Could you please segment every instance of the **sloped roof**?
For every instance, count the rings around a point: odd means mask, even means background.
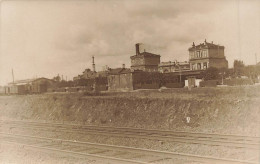
[[[10,84],[21,85],[30,83],[34,81],[35,79],[36,81],[35,77],[34,79],[27,79],[21,80],[17,80],[13,82],[7,83]]]
[[[49,80],[53,81],[51,79],[47,79],[47,78],[42,77],[40,78],[27,79],[21,80],[17,80],[13,82],[7,83],[10,85],[23,85],[31,83],[35,81],[37,81],[43,79]]]
[[[130,73],[131,71],[131,69],[127,68],[114,68],[116,69],[111,69],[109,70],[109,74],[113,75],[120,74]]]
[[[189,50],[197,49],[204,48],[224,48],[224,46],[222,46],[211,43],[205,41],[204,43],[201,43],[197,45],[190,47]]]
[[[108,73],[108,71],[98,71],[97,74],[97,76],[106,76]]]

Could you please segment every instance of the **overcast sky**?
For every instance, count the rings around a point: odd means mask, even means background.
[[[260,0],[200,0],[196,1],[190,0],[173,0],[169,1],[153,0],[127,0],[123,1],[107,0],[96,0],[76,1],[72,0],[60,1],[48,1],[12,0],[12,1],[1,1],[1,27],[0,31],[1,43],[0,66],[0,86],[12,80],[12,67],[14,71],[15,80],[37,77],[44,77],[51,78],[58,74],[71,79],[81,73],[87,68],[91,68],[91,55],[95,56],[96,69],[101,71],[103,66],[107,65],[113,68],[120,67],[123,63],[130,68],[130,56],[135,54],[135,43],[144,43],[145,50],[147,51],[161,55],[161,61],[177,60],[182,61],[188,60],[188,49],[194,41],[196,45],[205,41],[204,40],[225,46],[225,54],[229,62],[229,67],[232,67],[234,59],[238,59],[242,60],[247,64],[255,64],[255,53],[258,57],[258,61],[260,61]]]

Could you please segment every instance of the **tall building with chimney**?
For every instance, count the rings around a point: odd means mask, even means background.
[[[189,55],[190,69],[193,70],[204,70],[210,67],[221,68],[228,68],[228,62],[224,54],[224,46],[217,45],[212,43],[208,43],[205,39],[204,43],[198,44],[200,45],[195,45],[193,41],[193,43],[192,47],[189,48]]]
[[[134,46],[136,46],[136,55],[130,57],[131,61],[131,70],[140,70],[148,72],[157,72],[158,70],[158,66],[160,62],[160,58],[161,56],[159,55],[147,52],[144,49],[144,52],[140,52],[139,48],[140,44],[141,43],[138,43]]]

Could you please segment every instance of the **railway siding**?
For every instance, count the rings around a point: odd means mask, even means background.
[[[84,147],[89,148],[97,148],[103,150],[104,153],[106,150],[124,152],[135,153],[140,154],[140,157],[145,155],[161,157],[162,158],[180,159],[192,161],[212,163],[246,164],[257,164],[257,162],[250,161],[246,161],[231,159],[218,158],[203,156],[194,155],[181,153],[177,153],[161,151],[152,150],[127,147],[102,144],[83,142],[73,141],[67,140],[63,140],[52,138],[40,137],[24,135],[10,134],[4,133],[0,133],[1,139],[8,143],[16,143],[21,145],[30,147],[38,149],[42,149],[46,150],[59,152],[79,155],[88,156],[104,159],[112,160],[116,160],[124,162],[125,161],[131,163],[149,163],[149,161],[137,161],[119,158],[116,158],[108,156],[96,155],[92,152],[92,154],[71,151],[54,148],[50,148],[53,146],[61,145],[65,144],[66,145]],[[47,142],[47,145],[42,144],[43,142]]]

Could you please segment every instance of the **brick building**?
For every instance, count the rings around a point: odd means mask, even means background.
[[[190,66],[189,62],[185,61],[185,62],[172,61],[174,62],[170,61],[168,62],[161,62],[158,67],[159,67],[159,72],[163,73],[178,72],[184,71],[188,71],[190,70]]]
[[[136,55],[130,57],[131,61],[131,70],[141,70],[147,72],[158,72],[158,66],[160,62],[160,55],[158,55],[151,53],[145,51],[140,53],[139,48],[140,43],[138,43],[134,46],[136,46]]]
[[[192,47],[188,49],[189,51],[189,55],[190,69],[193,70],[204,70],[210,67],[223,68],[228,68],[228,62],[224,54],[224,46],[217,45],[212,43],[208,43],[205,39],[205,42],[195,46],[194,41]]]

